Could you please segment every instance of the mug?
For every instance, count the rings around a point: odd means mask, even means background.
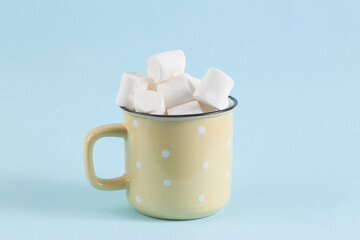
[[[205,217],[213,214],[225,206],[230,197],[231,185],[232,150],[233,128],[233,112],[237,104],[237,100],[231,96],[231,106],[223,110],[201,114],[183,115],[153,115],[131,111],[121,106],[124,111],[124,122],[119,124],[110,124],[94,128],[87,133],[84,146],[84,160],[85,170],[89,183],[96,188],[102,190],[113,190],[126,189],[127,200],[135,209],[144,214],[153,217],[167,219],[192,219]],[[96,141],[103,137],[119,137],[124,139],[125,145],[125,175],[111,179],[102,179],[96,176],[93,164],[93,148]]]

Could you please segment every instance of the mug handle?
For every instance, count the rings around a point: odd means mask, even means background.
[[[110,124],[97,127],[90,130],[87,134],[85,138],[84,147],[84,163],[86,175],[89,182],[92,186],[98,189],[103,190],[117,190],[124,189],[129,187],[129,178],[126,173],[122,176],[116,178],[106,179],[98,178],[95,173],[94,169],[93,160],[93,148],[96,141],[101,138],[106,137],[119,137],[125,140],[127,139],[128,133],[127,129],[124,124]]]

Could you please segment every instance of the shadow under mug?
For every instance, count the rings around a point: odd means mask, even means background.
[[[134,112],[122,107],[124,111],[124,123],[104,125],[90,130],[85,138],[84,153],[85,172],[91,185],[100,190],[113,190],[126,189],[128,200],[133,207],[142,213],[156,218],[173,219],[194,219],[212,215],[226,205],[230,197],[231,185],[232,150],[233,128],[233,112],[237,104],[237,100],[231,96],[232,104],[229,108],[219,111],[201,114],[185,115],[153,115]],[[110,179],[101,179],[96,176],[93,164],[93,148],[96,141],[103,137],[122,137],[125,141],[125,174],[121,177]]]

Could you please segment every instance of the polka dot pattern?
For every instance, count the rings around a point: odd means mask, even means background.
[[[132,132],[136,137],[130,139],[134,146],[139,142],[144,147],[140,150],[135,148],[134,150],[139,152],[135,154],[135,166],[132,164],[134,175],[132,176],[134,187],[133,186],[130,196],[133,205],[142,204],[137,206],[140,208],[160,204],[157,198],[154,198],[147,189],[149,186],[168,201],[169,206],[178,204],[174,199],[178,193],[184,194],[188,198],[184,205],[191,207],[207,207],[219,201],[218,198],[225,199],[230,191],[231,163],[231,149],[233,145],[233,140],[231,130],[231,125],[224,121],[222,123],[223,129],[219,130],[217,122],[213,121],[202,120],[190,121],[186,124],[182,122],[178,126],[168,124],[166,121],[161,124],[156,123],[154,128],[149,129],[146,120],[135,118],[130,118],[130,127],[133,127]],[[217,192],[212,190],[212,181],[216,181],[224,197],[219,197]],[[198,182],[181,181],[190,175],[197,176]],[[156,174],[149,179],[151,172],[155,172]],[[161,131],[160,135],[157,131]]]
[[[198,134],[200,135],[204,135],[206,131],[206,128],[203,126],[199,126],[197,129]]]
[[[139,122],[136,120],[133,121],[133,126],[136,128],[140,127],[139,126]]]
[[[171,155],[170,154],[169,150],[165,149],[163,150],[162,150],[161,154],[163,158],[167,158]]]
[[[203,169],[207,169],[209,167],[209,163],[205,161],[205,162],[202,163],[202,167]]]
[[[167,179],[166,178],[163,182],[164,186],[168,187],[171,186],[172,183],[171,180]]]

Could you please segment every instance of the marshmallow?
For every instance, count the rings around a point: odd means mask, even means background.
[[[194,87],[195,89],[200,85],[201,79],[199,79],[190,75],[186,73],[186,74],[189,78],[191,83]]]
[[[158,85],[157,88],[158,92],[161,94],[164,99],[165,104],[166,108],[170,108],[175,106],[189,101],[193,99],[193,94],[195,90],[195,89],[191,83],[189,78],[186,74],[182,74],[176,76],[165,82]]]
[[[228,99],[229,103],[228,108],[229,106],[229,108],[233,106],[234,104],[234,103],[229,97],[229,101]]]
[[[200,102],[199,103],[201,108],[204,113],[210,112],[214,112],[219,110],[215,108],[204,103]]]
[[[148,90],[152,90],[156,91],[157,89],[157,83],[155,83],[150,77],[149,85],[148,86]]]
[[[132,72],[127,72],[123,73],[121,82],[119,90],[115,101],[117,105],[125,107],[131,110],[134,110],[133,99],[134,99],[134,95],[140,92],[146,91],[148,87],[148,85],[149,77],[144,74],[140,73]]]
[[[229,105],[229,101],[228,97],[234,85],[233,80],[226,74],[220,70],[215,68],[210,68],[205,75],[201,81],[200,85],[196,89],[194,94],[194,98],[206,104],[216,108],[220,110],[227,108]]]
[[[194,114],[198,114],[203,113],[198,102],[196,101],[190,101],[190,102],[183,104],[177,106],[172,108],[167,109],[168,116],[169,115],[183,115]]]
[[[154,114],[161,115],[165,113],[165,107],[164,102],[162,97],[158,92],[150,90],[151,91],[147,91],[136,94],[134,98],[134,105],[136,112],[140,112]]]
[[[175,50],[173,51],[169,51],[160,53],[152,56],[148,58],[147,63],[147,70],[150,77],[157,83],[164,81],[176,75],[184,73],[185,67],[185,56],[183,50]]]

